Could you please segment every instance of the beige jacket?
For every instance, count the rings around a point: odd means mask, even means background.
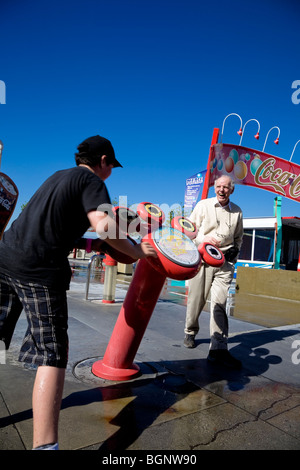
[[[235,246],[240,250],[243,236],[243,215],[239,206],[231,202],[224,208],[219,204],[216,197],[202,200],[197,203],[189,218],[193,222],[194,222],[198,230],[198,235],[194,241],[196,245],[200,244],[207,235],[212,236],[221,242],[219,248],[225,253],[230,247]]]

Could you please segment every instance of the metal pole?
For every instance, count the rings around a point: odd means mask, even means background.
[[[104,257],[104,255],[102,255],[96,254],[92,256],[89,261],[87,271],[86,288],[86,300],[88,300],[89,287],[90,283],[91,268],[94,260],[99,259],[101,259],[101,270],[102,268],[102,261]]]

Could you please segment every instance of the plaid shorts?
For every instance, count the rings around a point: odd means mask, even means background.
[[[18,319],[23,309],[27,317],[28,327],[20,351],[19,360],[28,363],[40,366],[44,365],[62,368],[66,368],[68,357],[68,337],[67,333],[68,325],[68,316],[66,292],[54,290],[47,287],[34,283],[24,283],[0,273],[0,337],[8,349]]]

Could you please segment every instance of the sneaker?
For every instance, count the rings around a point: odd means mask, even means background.
[[[192,335],[186,334],[184,340],[184,346],[188,348],[195,348],[195,335]]]
[[[232,356],[228,350],[226,349],[219,349],[217,350],[210,350],[209,354],[207,358],[209,362],[214,363],[212,364],[220,365],[234,369],[238,369],[237,370],[242,368],[242,364],[239,360]]]

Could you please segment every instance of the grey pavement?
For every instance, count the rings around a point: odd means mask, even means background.
[[[135,358],[135,362],[140,367],[141,375],[135,379],[121,382],[107,380],[94,376],[91,371],[92,364],[103,357],[127,290],[117,284],[115,304],[109,305],[101,303],[103,284],[91,282],[88,300],[85,299],[85,279],[73,280],[68,294],[70,351],[60,418],[60,450],[96,450],[111,454],[128,450],[161,451],[188,451],[194,453],[201,450],[300,450],[300,325],[285,325],[274,328],[268,328],[229,317],[230,338],[229,350],[244,363],[241,371],[233,371],[211,365],[206,360],[209,344],[209,312],[202,312],[200,319],[200,332],[197,337],[195,350],[183,347],[185,306],[173,300],[170,295],[162,295],[157,304]],[[0,366],[0,450],[30,450],[32,446],[32,420],[31,395],[36,371],[19,363],[17,359],[26,326],[26,320],[23,313],[18,322],[11,346]]]

